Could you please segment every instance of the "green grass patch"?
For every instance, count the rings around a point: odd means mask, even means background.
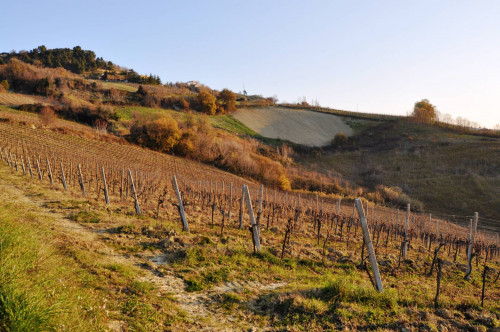
[[[147,295],[151,293],[156,288],[152,283],[145,281],[140,281],[134,280],[129,284],[128,289],[132,294],[137,295]]]
[[[260,137],[260,135],[251,129],[246,126],[241,122],[236,119],[231,115],[219,115],[210,117],[210,122],[214,127],[225,130],[232,133],[240,135],[244,135],[254,137]]]
[[[51,244],[49,235],[32,223],[24,224],[19,214],[19,207],[5,203],[0,206],[0,330],[5,331],[91,330],[98,329],[100,318],[98,311],[92,309],[98,307],[93,301],[86,290],[79,288],[78,274],[87,272],[81,271],[65,258],[57,254]]]
[[[120,121],[129,121],[133,119],[135,115],[145,116],[146,117],[156,115],[167,114],[172,116],[178,120],[182,115],[183,113],[172,110],[159,109],[146,107],[134,106],[124,106],[115,108],[115,113]]]
[[[86,211],[82,210],[78,212],[71,215],[70,218],[72,220],[81,223],[99,223],[100,219],[97,213],[90,211]]]
[[[130,92],[135,92],[138,90],[138,86],[130,85],[129,85],[125,83],[114,82],[110,82],[100,81],[100,80],[96,82],[99,82],[105,88],[109,89],[113,88],[117,90],[120,90]]]

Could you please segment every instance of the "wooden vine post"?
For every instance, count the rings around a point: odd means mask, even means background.
[[[37,166],[37,170],[39,177],[40,181],[44,180],[43,179],[42,174],[40,168],[39,161],[40,160],[36,159]]]
[[[259,226],[260,225],[260,221],[262,212],[263,192],[263,184],[260,184],[259,196],[258,207],[257,218],[256,222]]]
[[[23,156],[22,155],[20,156],[21,162],[21,166],[23,173],[23,175],[26,175],[26,172],[24,160]]]
[[[434,300],[434,304],[436,308],[438,307],[438,303],[439,299],[441,282],[442,274],[442,260],[440,259],[438,259],[437,264],[437,277],[436,290],[436,294]]]
[[[230,192],[229,199],[228,216],[228,222],[229,224],[231,220],[232,208],[232,202],[233,186],[232,182],[230,182]]]
[[[260,234],[259,230],[259,226],[260,225],[256,224],[252,206],[250,194],[247,186],[243,184],[243,190],[245,195],[248,208],[249,218],[250,216],[251,225],[250,229],[252,234],[252,239],[254,247],[254,251],[260,253],[261,249],[259,236]]]
[[[430,236],[432,221],[432,215],[433,214],[429,213],[429,219],[427,229],[427,237],[426,246],[430,251]]]
[[[189,227],[186,218],[183,204],[181,195],[178,186],[176,177],[173,174],[172,181],[173,185],[178,201],[178,208],[181,218],[183,225],[183,230],[185,231],[189,231]]]
[[[135,203],[135,209],[137,214],[141,216],[141,212],[139,204],[137,197],[136,191],[134,183],[130,169],[128,169],[128,174],[131,187],[131,189]]]
[[[410,213],[410,205],[408,202],[407,207],[405,225],[404,235],[403,250],[403,256],[406,260],[407,256],[408,242],[408,232]]]
[[[465,279],[468,280],[470,279],[470,275],[472,271],[472,261],[473,257],[474,241],[476,233],[477,226],[478,220],[478,212],[474,212],[474,218],[473,223],[471,223],[470,235],[470,239],[467,254],[467,268],[465,276]]]
[[[381,292],[383,291],[383,287],[379,271],[375,253],[371,239],[366,218],[364,214],[363,207],[361,199],[357,198],[355,202],[358,214],[361,224],[363,232],[364,240],[365,244],[366,244],[369,255],[370,262],[374,276],[375,280],[375,287],[377,291]]]
[[[397,241],[398,235],[399,219],[399,207],[396,212],[395,230],[395,238]]]
[[[124,200],[123,199],[124,179],[124,171],[123,167],[121,171],[120,186],[120,201]]]
[[[61,178],[63,185],[63,186],[65,190],[69,189],[67,187],[66,179],[64,171],[63,164],[64,163],[60,162]]]
[[[31,163],[29,156],[27,158],[28,166],[31,178],[33,179],[34,175],[33,177],[33,173]]]
[[[86,197],[86,194],[84,182],[81,170],[81,166],[82,165],[78,164],[78,169],[80,182],[80,186],[82,191],[83,196]]]
[[[243,186],[242,189],[241,197],[240,202],[239,219],[239,229],[243,229],[243,212],[244,206],[245,186]]]
[[[108,192],[108,188],[106,179],[105,175],[104,166],[101,167],[101,172],[103,183],[103,187],[106,203],[106,205],[110,205],[109,195]]]
[[[51,185],[53,185],[54,184],[53,179],[52,173],[49,160],[47,156],[46,160],[48,172]]]

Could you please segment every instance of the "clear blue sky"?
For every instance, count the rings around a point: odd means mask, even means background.
[[[248,92],[268,96],[277,95],[280,101],[296,102],[299,97],[318,100],[321,105],[366,112],[404,114],[411,111],[414,102],[427,97],[441,112],[464,117],[488,126],[500,123],[500,1],[421,1],[358,1],[354,0],[336,1],[146,1],[27,1],[4,1],[0,7],[0,51],[29,50],[43,44],[50,48],[81,46],[114,63],[134,69],[143,74],[158,74],[164,82],[197,80],[215,89],[229,88],[239,92],[245,87]]]

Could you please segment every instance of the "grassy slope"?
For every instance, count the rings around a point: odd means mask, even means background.
[[[386,123],[374,128],[367,129],[359,135],[358,147],[353,151],[340,150],[325,153],[321,156],[302,160],[306,164],[324,171],[333,168],[348,178],[363,185],[373,185],[379,183],[389,186],[399,186],[412,196],[424,202],[427,210],[451,214],[471,215],[475,211],[479,211],[484,217],[500,219],[497,207],[500,203],[499,189],[500,183],[500,140],[476,136],[464,135],[444,129],[399,120],[393,123]]]
[[[238,135],[244,135],[252,137],[261,137],[261,136],[230,115],[219,115],[217,116],[212,116],[210,119],[212,126],[225,130]]]
[[[88,80],[91,81],[101,83],[104,88],[111,89],[115,89],[130,92],[136,92],[139,86],[139,84],[131,83],[111,82],[107,82],[99,80]]]
[[[132,265],[119,262],[106,246],[95,240],[95,236],[77,225],[72,225],[66,217],[49,208],[59,206],[65,209],[88,206],[86,202],[68,197],[61,193],[48,188],[30,184],[12,173],[3,164],[0,168],[1,179],[0,191],[0,330],[13,331],[47,330],[70,331],[90,331],[114,329],[127,325],[133,329],[156,329],[168,320],[175,320],[178,313],[171,305],[169,299],[154,296],[152,285],[140,281],[141,271]],[[158,302],[164,310],[159,315],[151,306]]]

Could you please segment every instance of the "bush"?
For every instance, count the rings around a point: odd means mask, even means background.
[[[171,152],[177,143],[181,136],[181,132],[176,121],[170,117],[161,117],[147,124],[145,128],[147,146],[156,150],[164,152]]]
[[[10,87],[10,86],[7,80],[6,81],[5,79],[0,82],[0,91],[5,90],[3,91],[8,91]]]
[[[216,99],[213,95],[206,91],[201,91],[198,95],[197,99],[200,105],[200,109],[199,110],[204,113],[211,115],[214,115],[216,111]]]
[[[46,106],[41,108],[39,114],[38,114],[40,122],[45,126],[50,126],[54,124],[57,118],[57,116],[54,110],[50,107]]]
[[[391,202],[393,204],[403,208],[408,204],[411,204],[412,210],[418,211],[422,211],[424,207],[422,202],[419,201],[410,197],[405,193],[404,193],[402,189],[398,187],[387,187],[379,184],[376,188],[376,193],[383,199],[387,202]]]
[[[196,134],[192,131],[190,130],[186,130],[182,135],[175,147],[175,152],[180,155],[183,156],[188,156],[192,154],[194,152],[195,148],[195,142],[197,138]]]
[[[290,182],[286,176],[285,174],[281,174],[278,180],[279,182],[279,186],[281,190],[291,190],[291,187]]]
[[[332,142],[333,145],[337,147],[342,147],[346,145],[347,145],[349,139],[348,138],[344,133],[340,132],[336,134]]]
[[[180,105],[182,109],[186,111],[189,110],[190,106],[190,104],[186,99],[182,98],[181,98],[179,102]]]
[[[222,112],[223,113],[227,113],[234,112],[236,109],[236,95],[231,91],[227,89],[223,89],[219,94],[217,98],[217,101],[221,108]]]

